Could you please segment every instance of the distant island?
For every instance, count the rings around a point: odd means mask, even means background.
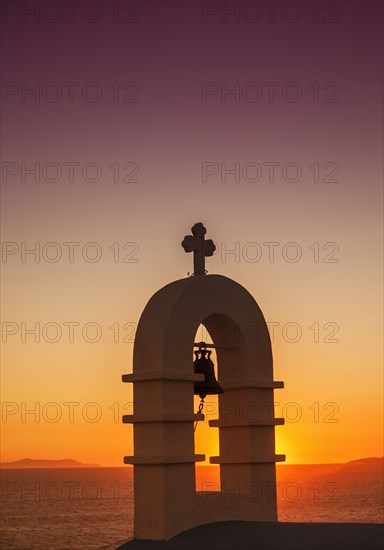
[[[17,461],[0,463],[1,468],[17,469],[36,468],[42,468],[46,469],[51,468],[81,468],[102,467],[98,464],[94,464],[82,463],[78,461],[71,459],[52,460],[42,459],[34,459],[27,458]]]
[[[367,458],[363,458],[351,461],[346,463],[347,464],[366,464],[368,465],[373,464],[379,464],[383,462],[384,458],[384,457],[371,457]]]

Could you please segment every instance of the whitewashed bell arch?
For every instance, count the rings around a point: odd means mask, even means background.
[[[206,523],[232,520],[277,521],[275,463],[285,459],[284,455],[275,455],[275,425],[283,423],[283,419],[275,419],[273,412],[273,389],[283,388],[283,383],[274,381],[271,344],[268,329],[261,310],[250,293],[238,283],[224,276],[205,274],[205,256],[214,254],[213,242],[204,240],[205,228],[200,222],[192,228],[193,237],[187,236],[182,243],[186,251],[194,251],[194,275],[168,284],[153,295],[141,315],[136,334],[133,362],[133,374],[123,375],[123,382],[133,382],[134,415],[123,416],[123,421],[134,425],[134,455],[124,458],[125,463],[134,465],[134,488],[135,494],[134,535],[136,539],[166,540],[187,529]],[[219,428],[219,456],[210,458],[211,463],[220,464],[221,493],[197,493],[195,487],[195,462],[204,460],[206,456],[194,454],[194,422],[204,416],[193,413],[194,383],[204,376],[194,374],[192,356],[195,336],[200,323],[205,326],[217,348],[218,379],[225,392],[219,396],[219,418],[208,424]],[[250,339],[246,336],[250,327],[257,327],[258,337]]]

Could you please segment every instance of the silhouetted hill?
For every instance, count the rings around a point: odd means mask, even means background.
[[[361,478],[376,476],[378,483],[380,480],[383,476],[384,472],[384,458],[369,457],[371,458],[358,459],[344,464],[337,470],[337,476],[350,476],[357,475]]]
[[[346,465],[355,464],[375,465],[383,465],[384,463],[384,457],[370,457],[368,458],[363,458],[347,462]]]
[[[12,462],[5,462],[0,464],[0,468],[18,468],[22,469],[29,468],[78,468],[101,467],[97,464],[90,464],[82,463],[72,459],[53,460],[41,459],[32,459],[27,458]]]
[[[350,482],[364,482],[371,481],[380,484],[383,482],[384,470],[384,458],[370,457],[354,460],[346,463],[324,464],[278,464],[276,468],[277,476],[280,481],[293,480],[307,481],[311,479],[317,478],[322,480]]]

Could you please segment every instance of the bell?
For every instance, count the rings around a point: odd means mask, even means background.
[[[194,382],[194,394],[199,395],[202,400],[208,395],[214,395],[223,393],[223,389],[219,384],[215,377],[214,368],[214,364],[210,358],[212,352],[205,349],[200,349],[197,351],[193,351],[196,357],[194,363],[194,370],[195,374],[205,374],[205,381]]]

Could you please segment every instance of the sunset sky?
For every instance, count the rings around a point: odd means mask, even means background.
[[[65,2],[35,2],[37,13],[25,12],[17,2],[3,2],[2,173],[2,391],[1,462],[30,458],[71,459],[120,467],[124,455],[132,454],[132,426],[121,424],[121,414],[132,413],[132,387],[121,382],[121,374],[131,372],[134,332],[146,302],[161,287],[192,272],[192,259],[179,244],[195,222],[203,221],[218,250],[207,262],[207,270],[236,280],[253,294],[270,326],[274,358],[274,379],[285,381],[285,389],[275,391],[276,417],[286,417],[285,426],[276,428],[276,452],[286,454],[288,463],[341,462],[367,456],[382,456],[381,268],[382,86],[380,45],[381,1],[279,2],[271,12],[263,2],[144,1],[134,2],[93,1],[94,7],[69,9]],[[217,430],[204,424],[197,430],[196,452],[217,455]]]

